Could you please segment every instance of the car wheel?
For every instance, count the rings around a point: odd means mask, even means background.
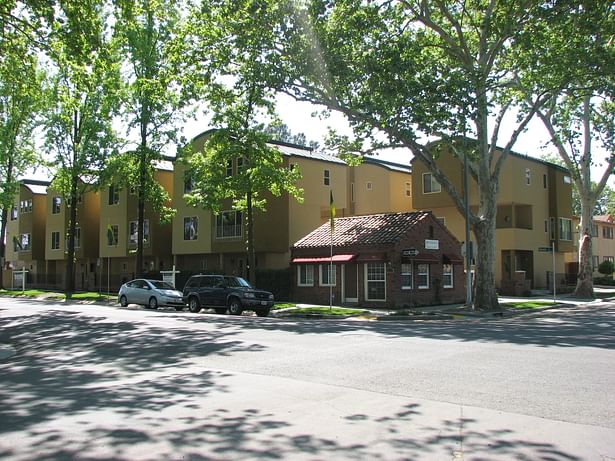
[[[240,300],[237,298],[230,298],[228,306],[228,310],[231,315],[241,315],[242,311],[242,306]]]
[[[127,299],[125,295],[122,295],[120,298],[120,303],[121,307],[125,307],[129,304],[128,303]]]
[[[215,308],[215,312],[218,314],[225,314],[227,310],[226,308]]]
[[[156,298],[152,296],[149,300],[148,307],[151,309],[157,309],[158,307],[158,303]]]
[[[257,316],[262,317],[266,317],[269,315],[270,311],[270,309],[268,308],[266,309],[260,309],[255,311]]]
[[[189,302],[188,303],[190,312],[194,313],[198,313],[201,309],[201,307],[198,298],[194,296],[193,296],[189,298]]]

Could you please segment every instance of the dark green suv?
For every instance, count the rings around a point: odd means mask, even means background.
[[[267,316],[274,303],[274,297],[272,293],[254,288],[243,278],[234,276],[214,275],[195,275],[189,278],[183,290],[183,299],[188,305],[191,312],[198,312],[203,308],[212,308],[219,314],[229,313],[233,315],[239,315],[245,310],[252,310],[259,316]]]

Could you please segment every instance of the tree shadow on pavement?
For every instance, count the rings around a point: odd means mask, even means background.
[[[222,330],[227,327],[237,327],[239,321],[241,328],[248,329],[281,330],[298,334],[372,332],[392,337],[417,337],[441,340],[505,343],[551,347],[574,347],[581,346],[615,349],[615,303],[593,307],[568,307],[555,311],[545,311],[539,314],[530,314],[509,318],[489,318],[456,320],[396,321],[320,320],[245,317],[240,319],[228,319],[221,316],[213,317],[207,314],[187,315],[180,313],[169,315],[187,322],[217,322]]]

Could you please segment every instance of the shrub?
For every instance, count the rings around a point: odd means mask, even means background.
[[[598,268],[598,272],[607,276],[613,274],[614,271],[615,273],[615,265],[613,261],[608,260],[604,260],[603,262],[599,264]]]

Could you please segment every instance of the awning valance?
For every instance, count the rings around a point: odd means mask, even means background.
[[[333,255],[332,257],[303,257],[293,258],[291,262],[293,263],[302,264],[331,263],[339,263],[348,262],[354,259],[357,256],[354,254],[341,254],[337,255]]]

